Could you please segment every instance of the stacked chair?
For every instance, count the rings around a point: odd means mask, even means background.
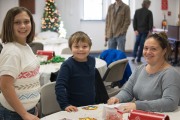
[[[43,50],[44,49],[44,45],[42,43],[38,42],[31,42],[33,43],[29,43],[29,45],[31,48],[34,54],[38,53],[37,52],[37,50]]]
[[[72,53],[69,47],[65,48],[63,48],[61,52],[61,54],[72,54]]]

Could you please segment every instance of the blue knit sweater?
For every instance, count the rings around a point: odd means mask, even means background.
[[[57,77],[55,89],[57,100],[62,110],[63,109],[64,110],[67,106],[71,105],[79,107],[80,106],[91,105],[95,103],[95,58],[88,56],[88,61],[86,62],[79,62],[75,60],[71,57],[69,58],[62,64]]]

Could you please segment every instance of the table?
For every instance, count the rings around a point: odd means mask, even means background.
[[[102,118],[103,114],[103,108],[105,104],[101,104],[97,105],[98,107],[98,109],[96,110],[88,110],[88,111],[81,108],[83,107],[78,107],[78,112],[70,112],[62,111],[49,115],[45,117],[41,118],[41,120],[72,120],[70,119],[75,120],[79,120],[79,118],[89,117],[94,118],[96,118],[98,120],[105,120]],[[180,105],[177,110],[173,112],[166,112],[161,114],[167,114],[170,118],[170,120],[179,120],[180,118]],[[127,119],[129,114],[130,113],[125,113],[124,115],[123,113],[123,120],[129,120]],[[68,119],[63,119],[63,118],[67,118]]]
[[[49,63],[51,64],[41,65],[40,68],[40,82],[41,86],[49,82],[50,82],[50,78],[51,72],[55,72],[60,69],[60,67],[62,63]],[[103,60],[98,58],[94,59],[96,60],[96,67],[98,70],[101,76],[102,78],[107,69],[107,63]],[[65,54],[63,54],[59,56],[66,58],[64,59],[68,59],[71,55],[67,54],[69,55]]]
[[[158,33],[163,32],[167,33],[169,31],[167,29],[163,30],[165,29],[157,28],[153,28],[152,34],[153,33]]]

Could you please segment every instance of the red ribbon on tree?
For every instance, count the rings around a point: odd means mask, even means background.
[[[162,5],[161,3],[161,9],[164,10],[168,10],[168,0],[163,0],[161,1]]]

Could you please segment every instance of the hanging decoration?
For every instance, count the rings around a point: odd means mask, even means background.
[[[168,10],[168,0],[162,0],[161,3],[161,9],[164,10]]]
[[[164,17],[162,21],[162,29],[166,30],[167,28],[167,23],[166,16],[166,12],[168,9],[168,0],[161,0],[161,9],[164,11],[163,14]]]

